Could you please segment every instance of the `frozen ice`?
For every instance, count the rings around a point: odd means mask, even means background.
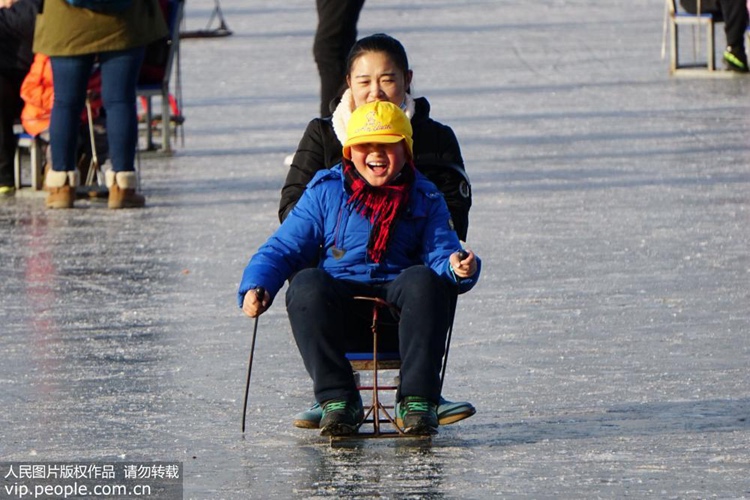
[[[747,105],[750,78],[674,78],[660,56],[664,7],[661,1],[599,2],[592,0],[466,0],[367,1],[360,20],[359,35],[385,31],[401,39],[408,51],[418,94],[429,97],[434,118],[453,127],[460,141],[475,195],[467,244],[485,260],[482,282],[459,302],[444,394],[448,399],[472,401],[479,411],[470,419],[441,429],[430,445],[399,440],[366,441],[333,447],[315,432],[292,428],[292,416],[312,403],[311,386],[296,349],[280,299],[259,321],[246,430],[241,435],[242,401],[253,323],[236,308],[236,288],[247,259],[276,226],[279,192],[285,176],[284,157],[294,151],[305,126],[318,110],[318,78],[311,51],[316,18],[313,2],[220,1],[232,37],[183,40],[181,59],[186,137],[173,156],[141,155],[141,180],[148,208],[113,212],[97,201],[82,201],[74,211],[45,211],[42,197],[24,193],[0,204],[0,331],[0,457],[5,461],[152,460],[184,462],[184,498],[622,498],[741,498],[750,497],[750,378],[748,370],[750,321],[750,158]],[[187,3],[186,29],[203,29],[215,4],[208,0]]]

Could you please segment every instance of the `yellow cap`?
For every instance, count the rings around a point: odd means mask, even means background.
[[[376,101],[361,106],[352,113],[347,126],[347,139],[343,147],[343,157],[351,160],[350,146],[367,143],[397,143],[404,139],[408,158],[413,158],[412,147],[413,143],[412,136],[412,129],[410,121],[403,111],[396,105],[388,101]]]

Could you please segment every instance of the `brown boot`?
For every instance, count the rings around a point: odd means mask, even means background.
[[[78,171],[58,171],[50,170],[45,177],[45,189],[48,193],[45,203],[48,208],[73,208],[76,195],[76,188],[78,184]]]
[[[139,208],[145,206],[145,196],[136,193],[137,180],[136,173],[132,171],[115,172],[111,170],[107,170],[105,175],[107,187],[109,191],[108,200],[108,207],[112,209],[129,208]]]

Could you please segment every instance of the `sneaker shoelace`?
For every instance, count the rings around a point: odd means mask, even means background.
[[[325,414],[336,411],[341,411],[346,410],[347,405],[346,401],[332,401],[328,403],[323,407],[323,413]]]
[[[425,401],[416,401],[412,400],[405,403],[406,410],[409,412],[417,412],[426,413],[430,411],[430,407],[429,402]]]

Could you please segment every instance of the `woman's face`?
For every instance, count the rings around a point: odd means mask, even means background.
[[[351,160],[360,175],[373,187],[379,187],[389,183],[403,170],[406,159],[404,140],[397,143],[367,143],[351,146]]]
[[[353,96],[355,108],[367,103],[378,101],[389,101],[399,106],[404,102],[407,87],[411,78],[411,71],[405,74],[396,66],[386,52],[365,52],[359,58],[355,60],[350,73],[347,77],[347,82]]]

